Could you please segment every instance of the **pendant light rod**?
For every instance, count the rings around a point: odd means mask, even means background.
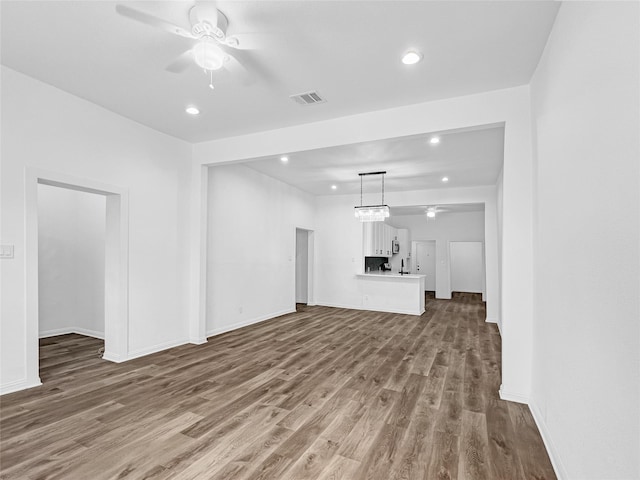
[[[371,172],[359,173],[358,175],[360,176],[361,182],[360,189],[361,205],[362,207],[363,191],[363,177],[365,176],[376,175],[381,175],[382,177],[382,200],[381,205],[384,205],[384,175],[388,172],[384,171],[379,171],[377,172]]]

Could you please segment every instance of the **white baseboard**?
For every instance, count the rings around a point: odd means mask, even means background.
[[[352,309],[354,310],[369,311],[376,312],[391,313],[420,316],[425,311],[423,310],[420,314],[418,311],[408,310],[402,310],[380,309],[369,308],[361,305],[349,305],[330,303],[326,303],[318,302],[316,305],[334,308]]]
[[[502,384],[499,391],[500,398],[503,400],[510,401],[518,403],[529,404],[529,396],[523,394],[519,392],[514,392],[510,391]]]
[[[152,354],[157,353],[162,351],[189,343],[190,343],[188,339],[184,338],[179,340],[174,340],[160,344],[155,345],[147,347],[128,353],[126,360],[130,360]]]
[[[490,323],[498,323],[498,321],[497,317],[488,317],[488,315],[485,319],[485,322]]]
[[[34,378],[36,379],[22,379],[4,384],[0,386],[0,395],[3,395],[43,385],[39,377]]]
[[[360,305],[343,304],[331,303],[323,302],[321,301],[316,303],[317,306],[321,306],[334,308],[351,309],[359,310],[363,310],[363,307]]]
[[[295,308],[291,309],[288,309],[277,312],[272,313],[239,322],[229,325],[227,325],[209,330],[206,333],[207,337],[215,336],[224,333],[258,323],[272,319],[277,317],[296,312]]]
[[[491,316],[493,317],[487,317],[485,318],[485,322],[489,323],[493,323],[496,324],[501,335],[502,335],[501,320],[497,317]]]
[[[102,356],[102,359],[116,363],[121,363],[129,359],[114,353],[107,350],[106,349]]]
[[[189,339],[189,343],[197,345],[201,345],[202,344],[207,343],[207,336],[200,338],[191,338]]]
[[[41,338],[47,338],[60,335],[64,335],[74,333],[72,329],[70,328],[58,328],[60,329],[55,329],[39,332],[38,337]]]
[[[77,334],[91,337],[100,339],[104,339],[104,332],[95,331],[78,327],[66,327],[64,328],[56,329],[39,332],[39,338],[47,338],[60,335],[73,334]]]
[[[531,401],[529,407],[535,422],[542,438],[558,480],[568,479],[569,477],[564,466],[557,449],[554,444],[544,421],[543,422],[543,417],[535,402]]]
[[[95,331],[87,329],[81,328],[74,328],[74,333],[81,335],[87,336],[104,340],[104,332]]]

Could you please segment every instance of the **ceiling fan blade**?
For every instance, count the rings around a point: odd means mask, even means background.
[[[168,32],[174,34],[191,39],[196,38],[188,30],[154,16],[121,4],[115,6],[118,14],[137,21]]]
[[[264,67],[249,51],[237,50],[221,44],[220,46],[222,50],[245,70],[249,73],[249,78],[256,77],[260,77],[261,81],[268,84],[274,85],[278,84],[275,78],[268,68]]]
[[[234,80],[239,81],[243,85],[248,85],[252,84],[255,80],[251,73],[247,69],[234,55],[228,54],[229,60],[224,64],[224,68],[233,76]]]
[[[266,46],[273,43],[268,35],[256,33],[238,33],[227,36],[222,43],[232,48],[242,50],[256,50],[265,49]]]
[[[190,66],[194,64],[194,60],[193,55],[191,49],[182,54],[166,67],[165,70],[174,73],[181,73],[187,69]]]

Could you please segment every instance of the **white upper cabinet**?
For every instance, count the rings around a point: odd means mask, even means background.
[[[392,243],[396,236],[397,230],[393,227],[382,222],[365,222],[363,225],[364,256],[391,257],[392,255]]]
[[[374,243],[375,243],[373,231],[373,222],[366,222],[362,224],[363,234],[363,253],[365,257],[375,256],[374,251]]]

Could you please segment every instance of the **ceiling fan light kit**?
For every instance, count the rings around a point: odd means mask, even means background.
[[[412,65],[417,63],[421,61],[422,59],[422,54],[416,51],[412,50],[405,53],[402,58],[402,63],[406,65]]]
[[[363,222],[370,222],[383,221],[390,216],[389,206],[384,204],[384,176],[387,171],[377,172],[359,173],[361,184],[360,192],[361,200],[361,206],[356,206],[354,212],[356,218]],[[381,196],[381,205],[370,205],[366,206],[362,205],[362,195],[363,177],[371,175],[381,175],[382,179]]]
[[[220,69],[223,65],[227,57],[225,53],[219,48],[215,39],[209,36],[204,36],[193,49],[194,59],[197,65],[207,71],[212,71]]]
[[[427,221],[434,220],[436,219],[437,214],[446,212],[448,210],[445,208],[441,208],[440,206],[434,205],[436,206],[428,206],[426,209],[426,213]]]

